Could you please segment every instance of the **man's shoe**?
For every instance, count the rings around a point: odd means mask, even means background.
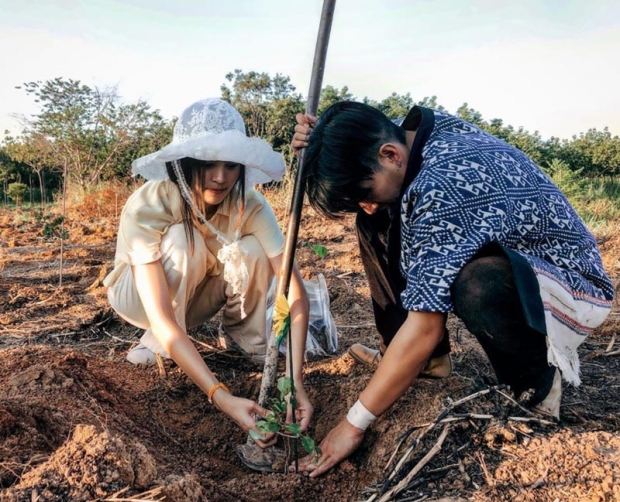
[[[449,377],[452,372],[452,363],[450,353],[445,355],[430,359],[423,368],[418,377],[438,379]],[[382,353],[378,350],[369,348],[361,344],[354,344],[349,348],[348,353],[357,363],[372,367],[378,366],[382,359]]]
[[[356,343],[349,348],[348,353],[357,363],[367,366],[372,367],[378,366],[382,359],[382,355],[380,351],[375,349],[370,348],[358,343]]]
[[[135,365],[152,365],[156,363],[156,354],[149,349],[140,342],[138,345],[131,349],[128,353],[126,357],[127,361]]]
[[[421,371],[418,377],[434,379],[442,379],[451,376],[453,368],[452,362],[450,354],[446,354],[438,357],[429,359]]]
[[[545,398],[539,403],[531,407],[532,411],[541,415],[558,420],[560,416],[560,406],[562,394],[562,381],[560,371],[556,368],[551,389]]]

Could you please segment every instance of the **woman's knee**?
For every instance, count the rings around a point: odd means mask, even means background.
[[[250,235],[242,238],[241,242],[245,255],[245,262],[250,276],[253,279],[263,276],[267,278],[273,277],[273,272],[270,260],[269,259],[257,238]]]
[[[192,228],[193,236],[193,244],[189,239],[183,224],[179,223],[170,226],[163,235],[161,240],[160,249],[162,256],[162,262],[172,261],[175,268],[191,268],[192,273],[200,275],[202,269],[206,274],[207,255],[208,251],[204,240],[200,234],[196,229]]]

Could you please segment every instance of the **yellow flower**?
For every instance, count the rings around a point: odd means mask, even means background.
[[[278,346],[287,334],[290,327],[290,309],[286,297],[283,295],[279,295],[276,300],[275,307],[275,311],[273,316],[274,330]]]

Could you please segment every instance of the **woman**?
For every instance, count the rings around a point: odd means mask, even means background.
[[[263,361],[266,350],[266,301],[270,284],[280,269],[284,239],[272,210],[263,197],[250,187],[254,184],[280,180],[285,170],[283,159],[263,139],[247,137],[242,117],[230,104],[219,99],[207,99],[192,104],[181,115],[175,125],[172,142],[161,150],[133,161],[133,173],[149,180],[129,198],[121,215],[114,269],[105,280],[111,305],[123,319],[146,330],[138,345],[128,352],[127,360],[135,364],[153,364],[158,355],[172,358],[208,397],[209,401],[235,421],[244,431],[255,430],[255,415],[265,416],[267,411],[251,400],[233,396],[208,368],[187,335],[187,329],[202,324],[223,308],[221,333],[254,360]],[[299,271],[294,267],[289,294],[294,373],[293,378],[297,391],[297,418],[303,430],[307,428],[313,410],[302,384],[302,371],[308,320],[308,300]],[[256,443],[264,447],[275,442],[275,436]]]

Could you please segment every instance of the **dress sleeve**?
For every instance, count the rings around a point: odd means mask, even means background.
[[[284,247],[284,236],[279,226],[275,215],[271,207],[262,195],[253,190],[250,198],[253,202],[249,208],[249,213],[246,220],[244,235],[254,235],[262,246],[268,258],[272,258],[282,254]]]
[[[182,221],[180,210],[180,196],[175,186],[170,181],[151,181],[139,188],[128,200],[122,212],[119,228],[117,257],[131,265],[139,265],[153,262],[161,258],[160,246],[162,237],[169,226]]]

